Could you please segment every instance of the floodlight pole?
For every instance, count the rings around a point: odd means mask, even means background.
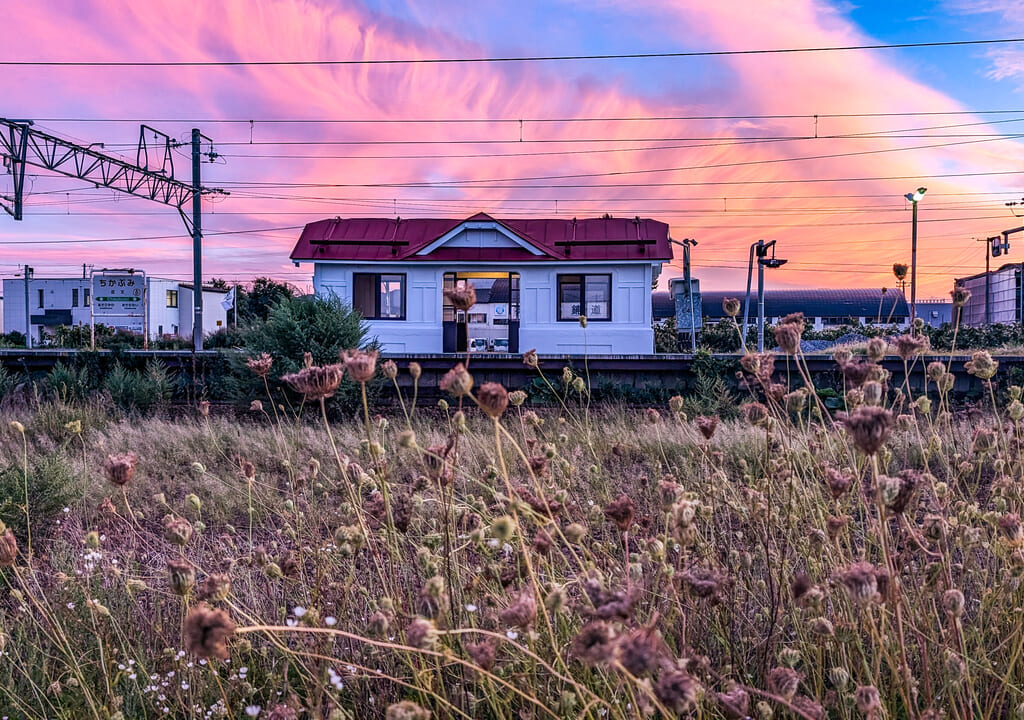
[[[915,192],[909,193],[904,196],[908,201],[912,203],[912,230],[911,285],[910,322],[912,328],[916,317],[916,272],[917,242],[918,204],[928,189],[924,187],[919,187]]]

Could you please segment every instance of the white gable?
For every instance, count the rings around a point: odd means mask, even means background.
[[[427,255],[442,247],[457,248],[521,248],[536,256],[541,256],[546,254],[498,223],[491,221],[473,221],[462,223],[432,243],[417,252],[419,256]]]

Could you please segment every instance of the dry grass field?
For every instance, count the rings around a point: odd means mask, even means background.
[[[993,388],[983,407],[960,407],[948,396],[952,373],[971,372],[984,380],[995,362],[978,352],[968,367],[914,366],[917,351],[907,339],[892,349],[929,380],[927,396],[910,397],[869,359],[840,358],[847,384],[847,412],[831,417],[796,373],[791,388],[773,382],[770,356],[747,355],[743,421],[684,416],[681,399],[647,411],[589,407],[587,378],[568,375],[558,404],[541,410],[495,384],[476,386],[467,370],[454,368],[444,384],[452,398],[440,407],[415,407],[410,397],[384,418],[366,406],[344,421],[326,423],[321,401],[344,372],[356,380],[407,371],[357,351],[332,366],[310,366],[289,378],[307,400],[302,408],[286,408],[264,394],[244,417],[221,417],[200,406],[190,418],[115,417],[98,403],[52,400],[6,410],[0,447],[0,577],[0,706],[9,718],[503,718],[984,718],[1024,716],[1024,636],[1021,388]]]

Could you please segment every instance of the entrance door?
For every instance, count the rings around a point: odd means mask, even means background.
[[[463,311],[456,310],[447,297],[443,296],[442,332],[442,351],[447,353],[466,352],[468,345],[468,337],[465,314]],[[445,272],[443,278],[443,290],[455,290],[457,285],[457,277],[455,272]]]
[[[519,353],[520,301],[520,277],[518,273],[510,272],[509,277],[508,337],[509,353]]]

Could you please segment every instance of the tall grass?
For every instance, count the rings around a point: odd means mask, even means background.
[[[398,416],[382,417],[368,406],[346,422],[330,422],[320,402],[327,387],[309,385],[305,406],[270,416],[259,401],[245,417],[223,417],[198,407],[194,418],[105,419],[97,408],[57,399],[6,416],[17,425],[0,438],[9,526],[0,536],[3,595],[0,643],[0,705],[10,717],[524,718],[745,717],[1005,717],[1024,712],[1022,465],[1021,390],[992,391],[983,407],[957,407],[946,375],[961,369],[929,366],[926,396],[890,387],[880,366],[843,359],[847,414],[830,418],[797,355],[793,386],[780,385],[768,355],[746,357],[744,420],[686,416],[688,397],[645,411],[590,407],[586,380],[568,371],[558,408],[539,411],[493,383],[478,388],[466,369],[454,370],[444,385],[458,398],[435,410],[405,402]],[[68,483],[59,509],[32,493],[37,478]],[[978,353],[969,370],[983,379],[995,362]],[[347,372],[366,379],[368,359]],[[910,371],[916,354],[904,347]]]

